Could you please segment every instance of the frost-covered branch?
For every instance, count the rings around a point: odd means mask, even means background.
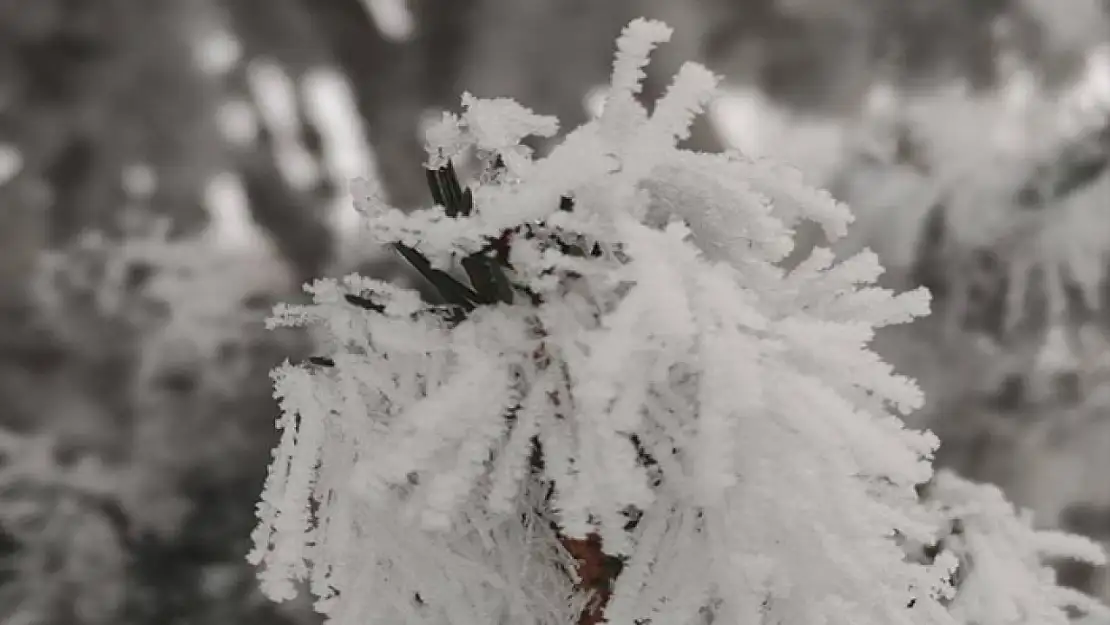
[[[383,243],[392,244],[440,292],[444,305],[426,305],[414,292],[356,276],[311,284],[312,304],[279,308],[272,326],[310,326],[319,333],[321,355],[308,364],[287,364],[274,372],[282,434],[259,507],[251,561],[261,565],[265,590],[276,600],[293,597],[296,580],[307,579],[331,623],[526,624],[675,624],[702,623],[953,624],[962,617],[948,608],[956,554],[920,563],[908,557],[906,544],[933,544],[948,518],[920,499],[917,488],[931,479],[932,434],[907,429],[900,418],[924,403],[919,389],[868,348],[875,328],[927,313],[925,291],[897,295],[872,286],[882,269],[869,251],[839,264],[823,249],[789,272],[778,264],[791,250],[792,226],[804,218],[820,222],[831,236],[843,233],[852,216],[846,207],[802,183],[796,171],[736,154],[712,155],[681,151],[674,145],[711,95],[716,80],[702,68],[685,68],[651,116],[632,98],[649,51],[669,34],[664,25],[637,19],[619,40],[610,104],[601,118],[574,131],[547,158],[536,160],[517,143],[526,135],[553,133],[553,122],[506,100],[464,100],[464,111],[434,130],[428,166],[435,207],[406,215],[385,205],[365,187],[356,199]],[[487,169],[465,190],[455,179],[450,157],[474,149]],[[1053,580],[1030,573],[1029,586],[990,588],[999,605],[1023,604],[1019,592],[1055,592]],[[1014,548],[1020,532],[990,533],[1014,515],[993,506],[987,551]],[[990,614],[991,623],[1042,623],[1043,612]]]

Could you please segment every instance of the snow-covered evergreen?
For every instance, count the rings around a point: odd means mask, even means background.
[[[397,249],[438,287],[446,303],[427,305],[415,292],[356,276],[311,284],[312,304],[279,308],[272,326],[311,326],[320,338],[321,357],[274,371],[283,434],[263,493],[251,561],[261,565],[265,591],[276,601],[292,597],[304,578],[334,625],[417,623],[451,625],[580,623],[591,599],[567,546],[593,535],[619,568],[612,589],[604,589],[604,617],[614,625],[692,623],[869,625],[1066,623],[1065,607],[1097,608],[1058,587],[1042,558],[1059,555],[1099,561],[1099,549],[1081,539],[1034,532],[995,492],[942,474],[931,484],[933,435],[906,428],[900,417],[922,406],[922,394],[868,348],[874,329],[927,313],[926,291],[897,294],[872,286],[882,269],[870,251],[838,263],[822,248],[789,272],[779,264],[792,250],[793,227],[805,219],[820,223],[830,239],[844,234],[852,213],[789,167],[737,153],[698,154],[675,147],[714,93],[716,78],[701,66],[687,64],[650,115],[635,99],[649,51],[671,33],[662,23],[636,19],[620,37],[608,99],[599,118],[573,131],[547,158],[535,159],[519,142],[528,135],[552,136],[558,125],[508,100],[465,99],[462,116],[448,115],[430,134],[429,163],[438,206],[408,214],[384,205],[366,181],[353,187],[374,239]],[[466,151],[486,165],[480,179],[466,190],[450,185],[450,161]],[[940,553],[914,559],[910,545],[938,545]]]

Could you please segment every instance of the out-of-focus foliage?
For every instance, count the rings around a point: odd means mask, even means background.
[[[1087,477],[1105,470],[1108,340],[1110,336],[1110,227],[1105,209],[1110,190],[1107,106],[1089,91],[1048,90],[1029,73],[1016,70],[999,89],[977,93],[957,88],[896,99],[861,124],[843,168],[831,182],[833,190],[855,208],[860,219],[840,251],[846,254],[865,245],[875,247],[889,269],[889,285],[930,287],[934,295],[934,316],[907,329],[891,330],[879,336],[879,350],[921,381],[930,402],[918,417],[944,440],[938,459],[968,477],[996,482],[1019,503],[1037,510],[1039,524],[1077,529],[1102,540],[1108,535],[1104,511],[1110,508],[1110,492],[1103,481]],[[1067,579],[1086,588],[1105,583],[1071,570]],[[1105,57],[1098,50],[1089,58],[1096,71]]]
[[[254,590],[235,558],[251,519],[239,501],[257,489],[267,454],[263,442],[271,438],[271,412],[265,371],[297,345],[295,336],[263,336],[260,321],[273,298],[288,291],[287,278],[278,266],[250,252],[226,252],[201,239],[166,241],[164,230],[117,241],[88,236],[64,253],[45,259],[33,290],[36,316],[23,344],[6,346],[0,398],[4,451],[0,465],[0,525],[5,537],[4,621],[34,623],[192,621],[215,609],[240,613],[233,621],[270,608],[246,601]]]

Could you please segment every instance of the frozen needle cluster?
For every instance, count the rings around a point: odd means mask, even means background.
[[[907,545],[935,543],[946,514],[919,497],[917,487],[932,478],[933,435],[907,429],[898,416],[922,405],[921,392],[867,347],[875,328],[926,314],[929,300],[923,290],[899,295],[870,286],[882,270],[870,251],[838,264],[825,249],[789,272],[778,264],[792,249],[792,227],[804,219],[818,221],[832,238],[844,233],[851,212],[787,167],[737,154],[696,154],[675,147],[715,91],[716,78],[701,66],[687,64],[650,115],[636,98],[649,51],[671,33],[662,23],[635,20],[620,37],[608,102],[601,117],[575,130],[546,158],[536,159],[519,143],[527,134],[554,135],[557,124],[510,101],[464,98],[464,112],[432,129],[428,165],[436,207],[408,214],[383,205],[363,183],[355,197],[380,242],[393,245],[443,296],[434,306],[405,289],[356,276],[311,284],[312,305],[281,307],[273,326],[311,326],[320,335],[322,355],[305,364],[286,364],[274,372],[283,432],[259,508],[252,561],[261,565],[264,588],[274,600],[290,598],[303,578],[334,625],[569,625],[581,622],[588,602],[604,594],[604,617],[614,625],[757,624],[895,625],[960,622],[947,607],[956,555],[947,550],[926,563],[907,557]],[[1022,574],[1023,586],[997,585],[997,604],[1017,607],[987,624],[1067,622],[1062,607],[1075,597],[1029,592],[1028,583],[1055,588],[1051,577]],[[614,567],[606,588],[586,588],[566,545],[594,537]],[[477,183],[462,188],[450,162],[465,151],[485,165]]]

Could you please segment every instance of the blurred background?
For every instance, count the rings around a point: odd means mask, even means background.
[[[725,94],[689,141],[689,147],[782,157],[856,209],[857,223],[833,249],[846,256],[868,245],[880,253],[890,288],[928,287],[934,294],[934,316],[878,336],[878,351],[922,383],[930,399],[913,424],[933,428],[943,440],[939,463],[1001,487],[1042,524],[1110,541],[1110,24],[1110,2],[1099,0],[0,0],[0,622],[7,624],[295,625],[319,622],[305,601],[273,606],[259,594],[244,556],[274,433],[269,368],[312,352],[309,336],[267,331],[260,324],[274,302],[295,300],[307,278],[358,272],[406,280],[393,261],[361,242],[359,221],[345,194],[351,176],[375,176],[398,207],[425,205],[421,128],[468,91],[480,96],[511,96],[573,129],[601,105],[618,30],[633,16],[658,17],[676,28],[674,40],[656,53],[644,97],[658,96],[682,61],[699,59],[725,78]],[[1059,569],[1066,583],[1110,598],[1110,581],[1101,570],[1072,566]],[[794,260],[822,241],[817,229],[802,228]]]

